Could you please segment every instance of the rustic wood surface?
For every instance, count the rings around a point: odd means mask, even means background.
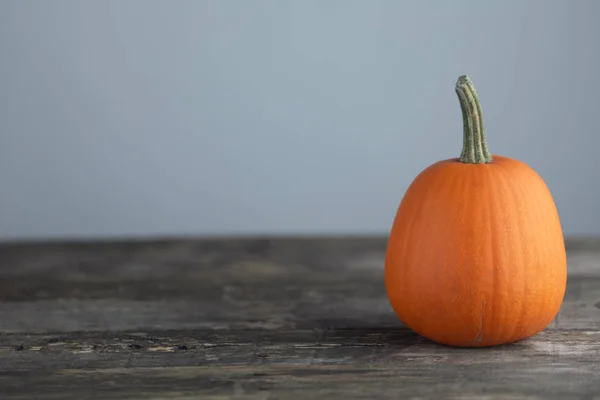
[[[422,339],[402,326],[391,310],[383,287],[384,238],[339,238],[241,239],[74,243],[0,243],[0,399],[103,399],[329,399],[600,399],[600,240],[568,240],[569,283],[561,313],[541,335],[513,344],[489,349],[458,349],[437,345]]]

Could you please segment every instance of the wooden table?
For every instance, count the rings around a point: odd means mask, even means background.
[[[562,311],[549,328],[534,338],[506,346],[484,349],[457,349],[437,345],[420,338],[401,325],[388,304],[383,285],[384,238],[353,238],[199,240],[33,244],[0,244],[0,399],[242,399],[445,399],[600,399],[600,241],[568,240],[569,284]]]

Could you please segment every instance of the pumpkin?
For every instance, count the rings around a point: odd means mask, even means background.
[[[461,76],[455,85],[463,117],[463,145],[460,157],[439,161],[424,169],[408,187],[397,210],[388,240],[385,262],[385,286],[392,308],[406,326],[421,336],[441,344],[464,347],[491,346],[514,342],[537,334],[551,323],[561,307],[566,287],[567,266],[564,240],[558,213],[553,197],[542,178],[530,167],[521,161],[490,153],[484,133],[481,107],[473,84],[467,76]]]

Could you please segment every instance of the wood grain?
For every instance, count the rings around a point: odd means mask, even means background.
[[[430,343],[406,329],[394,315],[384,294],[383,279],[384,238],[278,238],[132,241],[64,243],[0,243],[0,399],[182,399],[203,398],[292,399],[328,398],[417,399],[600,399],[600,241],[577,239],[567,241],[570,280],[561,313],[547,330],[530,340],[490,349],[456,349]]]

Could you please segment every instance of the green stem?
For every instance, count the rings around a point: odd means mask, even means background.
[[[473,84],[467,75],[459,76],[456,86],[456,92],[458,96],[462,113],[463,121],[463,148],[460,157],[461,162],[470,164],[489,163],[492,161],[492,156],[488,148],[485,138],[483,126],[483,118],[482,111],[478,97]]]

